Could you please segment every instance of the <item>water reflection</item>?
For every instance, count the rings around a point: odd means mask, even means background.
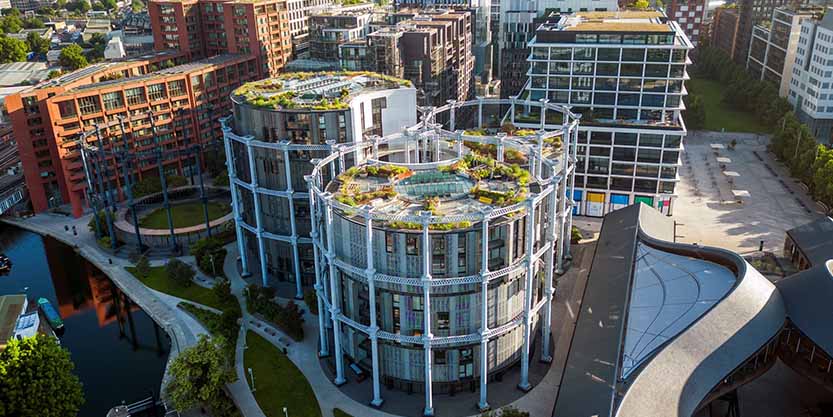
[[[86,401],[79,415],[85,417],[103,417],[109,408],[124,401],[131,402],[158,392],[169,348],[169,341],[164,332],[99,270],[78,255],[69,247],[52,238],[42,238],[35,234],[0,224],[0,251],[12,259],[13,265],[7,276],[0,276],[0,295],[26,292],[31,302],[40,297],[48,298],[58,310],[65,324],[65,332],[61,337],[61,344],[69,349],[78,374],[84,385]]]

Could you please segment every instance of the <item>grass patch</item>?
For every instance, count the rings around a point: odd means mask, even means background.
[[[175,228],[188,227],[198,225],[204,223],[204,215],[202,203],[196,202],[180,204],[171,206],[171,212]],[[153,229],[168,229],[167,210],[164,208],[159,208],[145,216],[138,222],[141,227]],[[229,213],[231,210],[227,204],[215,202],[211,202],[207,204],[209,217],[210,220],[215,220]]]
[[[195,284],[185,287],[168,278],[164,266],[156,266],[150,268],[150,272],[146,278],[142,278],[136,271],[136,267],[126,267],[126,270],[138,278],[143,283],[147,286],[155,290],[180,298],[200,304],[222,310],[225,304],[212,290]]]
[[[287,406],[289,416],[308,417],[321,417],[321,411],[312,389],[305,377],[295,365],[279,350],[273,345],[252,331],[248,331],[246,335],[247,347],[244,356],[244,367],[252,369],[255,381],[255,390],[254,394],[258,404],[267,417],[280,417],[284,415],[282,409]]]
[[[755,115],[729,107],[723,101],[723,93],[725,89],[719,82],[707,79],[698,78],[687,81],[687,85],[690,93],[702,97],[706,113],[705,130],[716,131],[723,129],[728,132],[767,133],[766,128],[757,121]]]
[[[353,417],[353,416],[342,410],[338,408],[334,408],[333,411],[334,417]]]

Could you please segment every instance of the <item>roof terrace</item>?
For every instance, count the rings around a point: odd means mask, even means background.
[[[370,72],[320,72],[314,73],[300,72],[283,74],[277,77],[245,84],[233,92],[232,99],[237,103],[243,103],[267,109],[297,109],[330,110],[346,109],[353,97],[368,91],[411,87],[411,83],[406,80]]]

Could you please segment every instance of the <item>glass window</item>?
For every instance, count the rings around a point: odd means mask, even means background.
[[[550,48],[550,59],[553,60],[567,60],[567,61],[571,60],[571,52],[570,48]]]
[[[571,104],[590,104],[591,93],[588,91],[572,91]]]
[[[668,179],[676,179],[677,168],[675,167],[662,167],[660,173],[661,178]]]
[[[621,64],[621,76],[634,76],[641,77],[643,74],[643,64]]]
[[[638,110],[634,109],[626,109],[622,108],[617,110],[617,118],[623,120],[637,120]]]
[[[638,154],[638,162],[656,163],[660,163],[660,155],[661,151],[654,149],[646,149],[640,148]]]
[[[663,163],[672,164],[677,164],[679,160],[679,152],[675,151],[668,151],[666,150],[663,154],[662,159]]]
[[[176,80],[168,83],[168,90],[171,96],[180,96],[186,94],[185,87],[185,80]]]
[[[572,88],[575,89],[588,90],[592,89],[593,84],[593,78],[589,77],[572,77]]]
[[[586,188],[601,189],[608,189],[608,177],[604,177],[586,176]]]
[[[438,312],[437,315],[437,326],[439,330],[449,330],[450,325],[449,312]]]
[[[105,110],[114,110],[112,109],[123,107],[124,103],[121,91],[114,92],[106,93],[102,95],[102,99],[104,103]]]
[[[645,177],[656,178],[659,173],[659,167],[650,165],[643,165],[637,164],[636,169],[636,176],[641,177]]]
[[[626,44],[646,44],[647,40],[646,39],[646,35],[642,34],[625,34],[623,37],[623,43]]]
[[[674,194],[675,182],[670,182],[662,181],[660,182],[659,191],[661,193],[665,193]]]
[[[608,174],[609,168],[609,158],[591,157],[588,160],[587,173],[592,174],[604,175]]]
[[[679,107],[680,103],[680,96],[678,95],[668,95],[666,98],[666,102],[665,106],[668,108],[675,108]]]
[[[617,132],[615,135],[615,144],[618,145],[632,146],[636,146],[637,142],[637,133],[631,133]]]
[[[622,57],[622,61],[644,61],[645,53],[645,49],[623,49]]]
[[[638,106],[639,104],[640,94],[624,94],[620,93],[618,96],[618,104],[625,106]]]
[[[549,88],[553,88],[568,89],[570,86],[570,77],[549,77]]]
[[[647,61],[652,62],[668,62],[671,54],[669,50],[665,49],[649,49],[647,52]]]
[[[146,102],[144,87],[138,87],[125,90],[125,94],[127,101],[128,105],[134,105],[141,104]]]
[[[639,144],[640,146],[653,147],[662,147],[662,141],[663,137],[659,134],[646,134],[644,133],[640,135]]]
[[[649,64],[646,66],[645,75],[647,77],[660,77],[664,78],[667,77],[668,69],[669,65],[655,64]]]
[[[615,99],[616,95],[613,93],[594,93],[594,104],[599,105],[615,105]]]
[[[618,75],[618,70],[619,65],[615,63],[598,63],[596,69],[596,75],[611,75],[615,76]]]
[[[60,115],[63,118],[68,118],[73,117],[77,115],[75,104],[73,100],[70,100],[57,103]]]
[[[684,75],[685,66],[683,65],[671,65],[670,67],[670,71],[669,76],[673,78],[682,78]]]
[[[634,166],[633,164],[629,164],[613,163],[611,167],[611,174],[620,175],[633,176],[635,172]]]
[[[597,61],[619,61],[620,55],[620,48],[599,48],[598,51]]]
[[[677,93],[681,92],[683,84],[683,81],[679,80],[670,80],[668,83],[668,92],[673,93]]]
[[[610,189],[620,191],[624,191],[628,192],[632,191],[633,183],[633,178],[626,178],[612,177],[610,181]]]
[[[575,39],[576,43],[597,43],[598,41],[598,36],[595,34],[578,33],[580,34],[576,34],[576,38]]]
[[[628,91],[639,91],[641,87],[641,80],[639,79],[625,78],[621,78],[619,84],[619,90]]]
[[[550,62],[550,72],[557,74],[570,74],[570,62]]]
[[[644,94],[642,97],[642,106],[647,107],[663,107],[664,103],[664,95],[654,94]]]
[[[615,91],[617,87],[617,82],[616,78],[596,78],[596,89],[599,90],[611,91]]]
[[[595,59],[595,48],[574,48],[574,60],[589,60],[591,61]]]
[[[408,235],[406,239],[406,251],[407,255],[419,255],[419,237],[415,236]]]
[[[686,61],[687,50],[683,49],[674,49],[672,52],[672,62],[683,63]]]
[[[665,92],[666,85],[667,81],[665,80],[645,80],[644,85],[644,91],[657,92]]]
[[[666,135],[665,138],[665,147],[668,148],[679,148],[681,141],[682,137],[678,135]]]
[[[541,60],[547,60],[547,58],[549,54],[548,48],[544,47],[535,47],[532,51],[532,59]]]
[[[611,137],[612,139],[612,132],[590,131],[590,144],[601,144],[610,145],[612,142]]]
[[[648,193],[652,193],[650,194],[656,193],[658,180],[638,179],[634,180],[634,191],[637,192]]]
[[[618,34],[600,34],[599,37],[599,43],[618,44],[622,42],[622,36]]]
[[[632,148],[614,147],[613,150],[613,161],[622,161],[633,162],[636,158],[636,149]]]
[[[608,157],[610,156],[611,148],[609,147],[590,147],[589,150],[589,154],[592,156],[603,156]]]
[[[98,96],[89,96],[87,97],[83,97],[78,99],[79,107],[81,114],[84,115],[94,113],[101,111]]]
[[[395,247],[395,234],[391,232],[385,232],[385,240],[386,252],[389,253],[394,253]]]
[[[594,67],[593,63],[585,62],[576,62],[573,69],[574,74],[588,74],[593,75]]]
[[[166,97],[166,92],[164,83],[157,84],[148,86],[148,95],[151,101],[161,100]]]

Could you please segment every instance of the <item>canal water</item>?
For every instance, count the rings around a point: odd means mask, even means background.
[[[60,339],[62,345],[70,351],[76,372],[84,386],[85,402],[79,413],[79,417],[104,417],[109,409],[123,401],[130,403],[152,395],[158,396],[170,345],[164,330],[157,328],[151,318],[122,294],[103,273],[77,254],[69,247],[54,239],[9,226],[0,224],[0,252],[11,258],[13,265],[9,274],[0,276],[0,295],[26,293],[31,304],[41,297],[49,299],[58,310],[65,324],[65,330]]]

